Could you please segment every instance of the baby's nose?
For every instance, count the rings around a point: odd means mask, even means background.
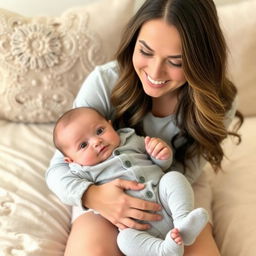
[[[92,138],[91,137],[91,142],[94,147],[96,147],[100,145],[102,141],[102,139],[96,136]]]

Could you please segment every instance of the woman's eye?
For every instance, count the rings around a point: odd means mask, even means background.
[[[81,142],[80,148],[84,148],[87,147],[88,143],[87,142],[83,142],[82,144]]]
[[[99,128],[98,130],[97,128],[96,135],[99,135],[103,133],[104,129],[105,128]]]
[[[182,63],[175,63],[171,61],[168,61],[168,62],[171,66],[178,67],[182,67]]]
[[[144,51],[145,50],[140,49],[140,53],[145,56],[152,56],[152,54]]]

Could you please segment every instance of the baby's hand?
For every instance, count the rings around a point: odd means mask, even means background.
[[[158,138],[151,138],[147,136],[145,138],[145,147],[148,154],[156,159],[162,160],[166,160],[171,157],[172,153],[172,151],[168,144],[166,143],[162,140]]]

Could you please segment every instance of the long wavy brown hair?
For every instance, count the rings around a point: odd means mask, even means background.
[[[142,25],[149,20],[161,18],[170,25],[174,25],[180,34],[182,45],[182,63],[185,76],[187,81],[185,85],[180,88],[179,97],[178,109],[176,114],[177,124],[180,129],[180,133],[173,138],[172,143],[175,148],[175,140],[181,136],[186,137],[187,141],[183,146],[176,148],[175,159],[179,161],[186,167],[186,160],[196,156],[203,156],[217,172],[221,167],[221,163],[224,153],[220,143],[229,135],[237,136],[239,143],[241,138],[237,131],[243,121],[243,115],[237,110],[236,115],[239,119],[236,128],[232,131],[228,131],[224,124],[225,116],[232,106],[237,90],[233,83],[226,77],[227,65],[227,46],[219,24],[216,8],[212,0],[147,0],[138,11],[128,24],[124,32],[119,49],[116,56],[120,70],[120,76],[112,93],[111,100],[116,109],[116,118],[114,123],[116,127],[120,127],[127,126],[135,128],[138,133],[143,135],[143,130],[142,121],[146,113],[151,112],[152,102],[151,98],[144,93],[141,83],[134,69],[132,61],[132,56],[139,31]]]

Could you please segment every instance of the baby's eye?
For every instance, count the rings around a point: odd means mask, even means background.
[[[104,128],[100,127],[102,128],[98,128],[96,131],[96,135],[99,135],[103,133],[104,132]]]
[[[84,142],[80,144],[80,148],[84,148],[87,147],[88,143],[86,142]]]

